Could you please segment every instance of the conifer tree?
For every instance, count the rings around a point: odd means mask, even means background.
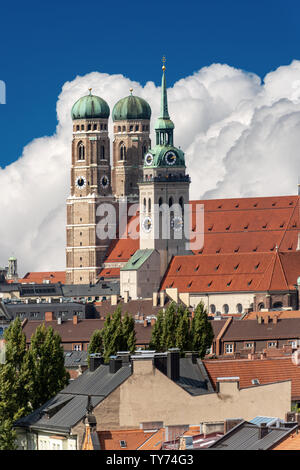
[[[33,377],[31,383],[31,402],[34,409],[39,407],[61,390],[68,384],[69,379],[69,375],[66,371],[64,364],[64,355],[59,334],[54,331],[52,327],[46,328],[43,323],[36,330],[31,339],[31,343],[29,351],[29,362],[31,363],[33,371]]]
[[[160,310],[157,315],[155,324],[154,325],[152,329],[151,339],[150,341],[149,348],[158,352],[159,352],[163,351],[163,347],[161,343],[162,337],[164,318],[164,314],[162,310]]]
[[[175,346],[180,349],[181,353],[182,352],[189,350],[191,348],[190,327],[189,309],[180,308],[177,313],[178,317],[176,333],[175,338],[175,342],[176,340]]]
[[[162,330],[161,345],[164,351],[165,351],[176,346],[176,333],[178,321],[178,317],[176,309],[176,305],[173,301],[166,309],[164,316],[163,326]]]
[[[134,323],[134,319],[127,314],[125,314],[122,320],[122,313],[121,308],[122,307],[118,306],[113,314],[113,315],[107,317],[104,323],[104,326],[102,331],[103,347],[103,352],[104,362],[108,363],[111,355],[115,355],[119,351],[129,350],[130,352],[134,352],[136,343]]]
[[[94,353],[102,353],[103,351],[103,341],[102,337],[101,330],[95,330],[91,336],[88,348],[88,366],[90,366],[90,355]]]
[[[32,374],[32,370],[28,367],[26,345],[26,338],[22,330],[21,320],[18,317],[5,331],[4,335],[5,343],[5,363],[0,365],[0,449],[7,449],[14,448],[15,434],[12,428],[13,422],[31,411],[29,400],[30,396],[29,384]]]
[[[194,312],[194,317],[192,321],[191,330],[191,338],[192,350],[198,352],[201,359],[205,356],[207,349],[209,349],[212,343],[214,335],[211,323],[209,319],[203,302],[200,302],[197,306]]]

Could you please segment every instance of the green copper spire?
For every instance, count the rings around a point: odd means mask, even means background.
[[[165,57],[163,57],[163,64],[162,71],[163,69],[161,92],[161,105],[160,116],[156,121],[155,127],[156,135],[156,143],[160,145],[173,145],[173,136],[174,124],[170,118],[168,111],[167,91],[166,84],[165,71],[165,67],[164,63],[165,61]]]

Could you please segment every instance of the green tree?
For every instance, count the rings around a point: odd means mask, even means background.
[[[165,351],[176,346],[176,332],[178,324],[177,306],[173,301],[166,309],[164,314],[164,318],[162,330],[161,342],[161,346],[163,349]]]
[[[61,339],[58,333],[54,331],[52,327],[46,328],[42,323],[31,337],[31,342],[28,362],[32,365],[33,375],[30,386],[31,392],[31,402],[34,409],[38,408],[48,400],[54,396],[68,384],[69,379],[69,375],[66,370],[64,364],[64,353],[61,344]]]
[[[163,347],[161,343],[162,337],[164,318],[164,314],[162,310],[160,310],[157,315],[155,324],[154,325],[152,329],[151,339],[150,341],[149,348],[158,352],[159,352],[163,351]]]
[[[94,353],[102,353],[103,351],[103,341],[102,337],[101,330],[95,330],[91,336],[88,348],[88,366],[90,366],[90,355]]]
[[[5,343],[5,363],[0,365],[0,449],[7,449],[14,448],[15,437],[15,433],[12,428],[13,422],[31,411],[29,382],[32,376],[32,371],[29,366],[27,361],[28,355],[26,348],[26,338],[22,330],[21,320],[18,317],[5,331],[4,335]]]
[[[192,350],[198,352],[201,359],[205,356],[207,349],[209,349],[212,343],[214,335],[212,326],[210,321],[208,318],[207,312],[202,301],[197,306],[194,312],[194,317],[192,321],[191,330],[191,340]]]
[[[118,306],[113,314],[107,317],[104,323],[103,331],[101,331],[103,343],[103,352],[104,362],[108,363],[111,355],[115,355],[119,351],[129,351],[133,353],[135,350],[136,343],[135,328],[134,329],[135,324],[134,320],[127,312],[122,319],[122,311],[120,306]]]
[[[191,349],[190,325],[189,310],[182,307],[177,312],[178,317],[177,326],[175,337],[175,346],[180,349],[181,353]]]

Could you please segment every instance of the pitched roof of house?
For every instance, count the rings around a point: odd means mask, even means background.
[[[35,320],[26,322],[23,328],[27,343],[30,343],[30,339],[39,325],[43,324],[47,327],[51,326],[60,336],[62,344],[69,343],[88,343],[94,331],[103,329],[105,319],[84,319],[82,320],[78,320],[78,324],[74,324],[72,320],[63,321],[60,325],[57,321],[35,321]],[[144,323],[135,323],[136,341],[138,345],[149,344],[151,336],[151,325],[144,326]]]
[[[277,245],[279,252],[296,252],[298,240],[298,231],[300,226],[299,213],[299,196],[285,196],[221,199],[190,201],[192,219],[191,228],[198,230],[196,218],[197,206],[204,205],[204,247],[193,250],[195,254],[211,254],[260,253],[274,251]],[[117,238],[111,243],[105,263],[126,263],[139,247],[139,238],[131,238],[134,232],[134,227],[130,230],[130,224],[136,224],[138,214],[129,220],[127,228],[128,238]],[[139,224],[135,230],[139,233]]]
[[[276,444],[272,449],[273,450],[288,451],[296,450],[300,450],[300,434],[297,429],[296,431],[285,437],[283,439],[280,443]]]
[[[276,251],[267,253],[257,252],[253,253],[215,254],[188,256],[175,256],[171,261],[160,286],[162,291],[168,288],[177,288],[179,292],[223,292],[232,292],[236,291],[243,292],[279,290],[292,290],[296,288],[297,279],[299,275],[300,257],[300,252],[286,253],[280,253]]]
[[[30,272],[26,273],[24,277],[18,280],[19,283],[34,283],[41,284],[45,281],[48,281],[50,283],[56,283],[60,282],[63,284],[65,283],[66,279],[65,271],[52,271],[50,272]]]
[[[244,420],[208,447],[209,449],[230,450],[268,450],[270,449],[285,437],[294,432],[298,425],[294,425],[293,427],[283,427],[285,426],[275,427],[270,426],[266,428],[267,432],[261,438],[260,433],[260,427],[252,423],[245,421]]]
[[[68,386],[41,407],[30,414],[16,421],[14,426],[36,429],[43,429],[54,430],[62,432],[70,432],[71,428],[84,418],[86,414],[89,397],[92,408],[96,406],[131,375],[132,370],[130,365],[124,364],[116,373],[110,373],[108,365],[102,365],[92,372],[88,369],[76,379],[70,382]]]
[[[271,320],[275,317],[284,319],[285,318],[300,318],[300,310],[276,310],[272,311],[266,311],[250,312],[245,314],[241,319],[244,320],[256,320],[257,322],[258,317],[262,317],[264,320],[267,316]]]
[[[101,450],[137,450],[141,446],[153,436],[154,432],[145,431],[141,429],[133,429],[129,430],[125,430],[99,431],[97,432],[100,444]],[[123,441],[124,445],[121,445],[121,441]]]
[[[224,377],[239,377],[240,388],[245,388],[255,386],[251,380],[258,379],[260,385],[268,384],[281,381],[291,380],[291,390],[292,400],[300,400],[300,367],[294,364],[291,357],[285,358],[251,360],[246,360],[242,359],[234,360],[221,360],[217,359],[211,360],[207,359],[202,361],[204,366],[213,385],[216,390],[217,378]]]
[[[279,318],[276,324],[272,321],[262,323],[258,323],[258,321],[248,320],[237,320],[233,319],[226,331],[222,337],[222,341],[248,341],[276,339],[295,339],[300,337],[300,318]]]

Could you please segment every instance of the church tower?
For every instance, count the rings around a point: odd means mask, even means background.
[[[156,249],[160,255],[160,275],[163,276],[172,257],[176,255],[187,253],[188,241],[185,234],[185,220],[184,207],[189,204],[189,195],[190,177],[186,173],[185,157],[182,149],[174,147],[174,124],[170,118],[168,110],[167,94],[165,72],[165,67],[163,64],[163,70],[161,90],[161,104],[160,115],[155,123],[156,144],[153,149],[149,149],[145,156],[142,181],[139,185],[140,203],[140,249]]]
[[[81,98],[75,103],[72,109],[73,129],[71,175],[70,195],[67,200],[67,217],[66,284],[88,284],[96,281],[99,268],[103,262],[107,248],[110,240],[98,240],[96,232],[97,219],[96,214],[97,208],[101,202],[112,201],[111,187],[110,146],[108,131],[108,120],[110,112],[108,104],[101,98],[91,94],[91,88],[88,95]]]
[[[137,202],[139,193],[138,186],[138,181],[142,176],[144,156],[151,144],[150,139],[150,125],[151,109],[148,103],[142,98],[132,95],[132,89],[130,89],[130,95],[118,101],[113,109],[112,117],[114,124],[113,157],[112,182],[112,190],[117,199],[127,197],[129,202]]]

